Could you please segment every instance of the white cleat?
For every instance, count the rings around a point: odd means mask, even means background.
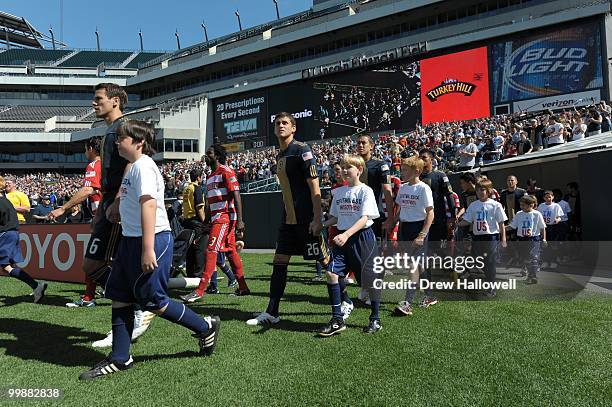
[[[250,326],[265,325],[271,325],[276,324],[281,321],[279,317],[275,317],[270,314],[266,312],[262,312],[254,318],[247,320],[246,324]]]
[[[131,341],[134,342],[141,336],[145,333],[149,326],[152,320],[155,316],[155,314],[147,311],[136,310],[135,313],[134,325],[134,329],[132,334]],[[97,348],[106,348],[112,346],[112,331],[109,331],[106,337],[100,340],[96,341],[92,343],[92,347]]]
[[[341,309],[343,321],[349,320],[348,319],[352,312],[354,308],[354,304],[343,301],[341,305]]]
[[[38,286],[33,290],[34,302],[34,303],[38,303],[44,298],[45,292],[47,288],[47,283],[38,282]]]

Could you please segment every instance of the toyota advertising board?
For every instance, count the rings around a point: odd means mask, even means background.
[[[423,125],[433,122],[465,120],[490,116],[489,97],[489,83],[487,57],[487,47],[478,48],[427,59],[421,61],[421,93],[422,115]]]
[[[601,37],[599,24],[589,23],[524,38],[494,44],[490,47],[492,66],[493,98],[494,104],[584,91],[603,87]]]

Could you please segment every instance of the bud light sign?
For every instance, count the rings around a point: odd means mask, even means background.
[[[490,47],[493,70],[494,99],[496,103],[569,93],[579,92],[588,89],[594,89],[603,87],[601,52],[601,38],[598,24],[588,24],[523,39],[495,44]]]

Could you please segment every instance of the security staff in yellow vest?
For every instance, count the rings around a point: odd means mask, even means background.
[[[201,277],[204,267],[207,238],[201,238],[208,234],[207,225],[205,221],[205,203],[201,186],[202,178],[202,171],[198,169],[194,169],[189,172],[190,182],[184,189],[183,196],[181,223],[184,228],[194,230],[195,234],[194,242],[189,249],[186,260],[186,271],[188,277]]]

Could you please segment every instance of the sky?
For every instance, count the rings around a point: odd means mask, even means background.
[[[81,0],[1,0],[0,11],[26,18],[32,26],[44,34],[49,35],[49,27],[53,27],[55,38],[64,42],[71,48],[96,49],[95,31],[97,26],[100,37],[101,48],[112,50],[136,50],[140,49],[138,30],[142,30],[144,50],[177,50],[175,31],[178,30],[182,48],[204,41],[204,31],[200,25],[205,22],[210,40],[215,38],[238,31],[238,21],[234,11],[239,10],[243,30],[276,19],[276,13],[273,0],[110,0],[101,1]],[[278,0],[281,18],[296,13],[310,9],[312,5],[312,0]],[[44,46],[51,48],[50,42]]]

